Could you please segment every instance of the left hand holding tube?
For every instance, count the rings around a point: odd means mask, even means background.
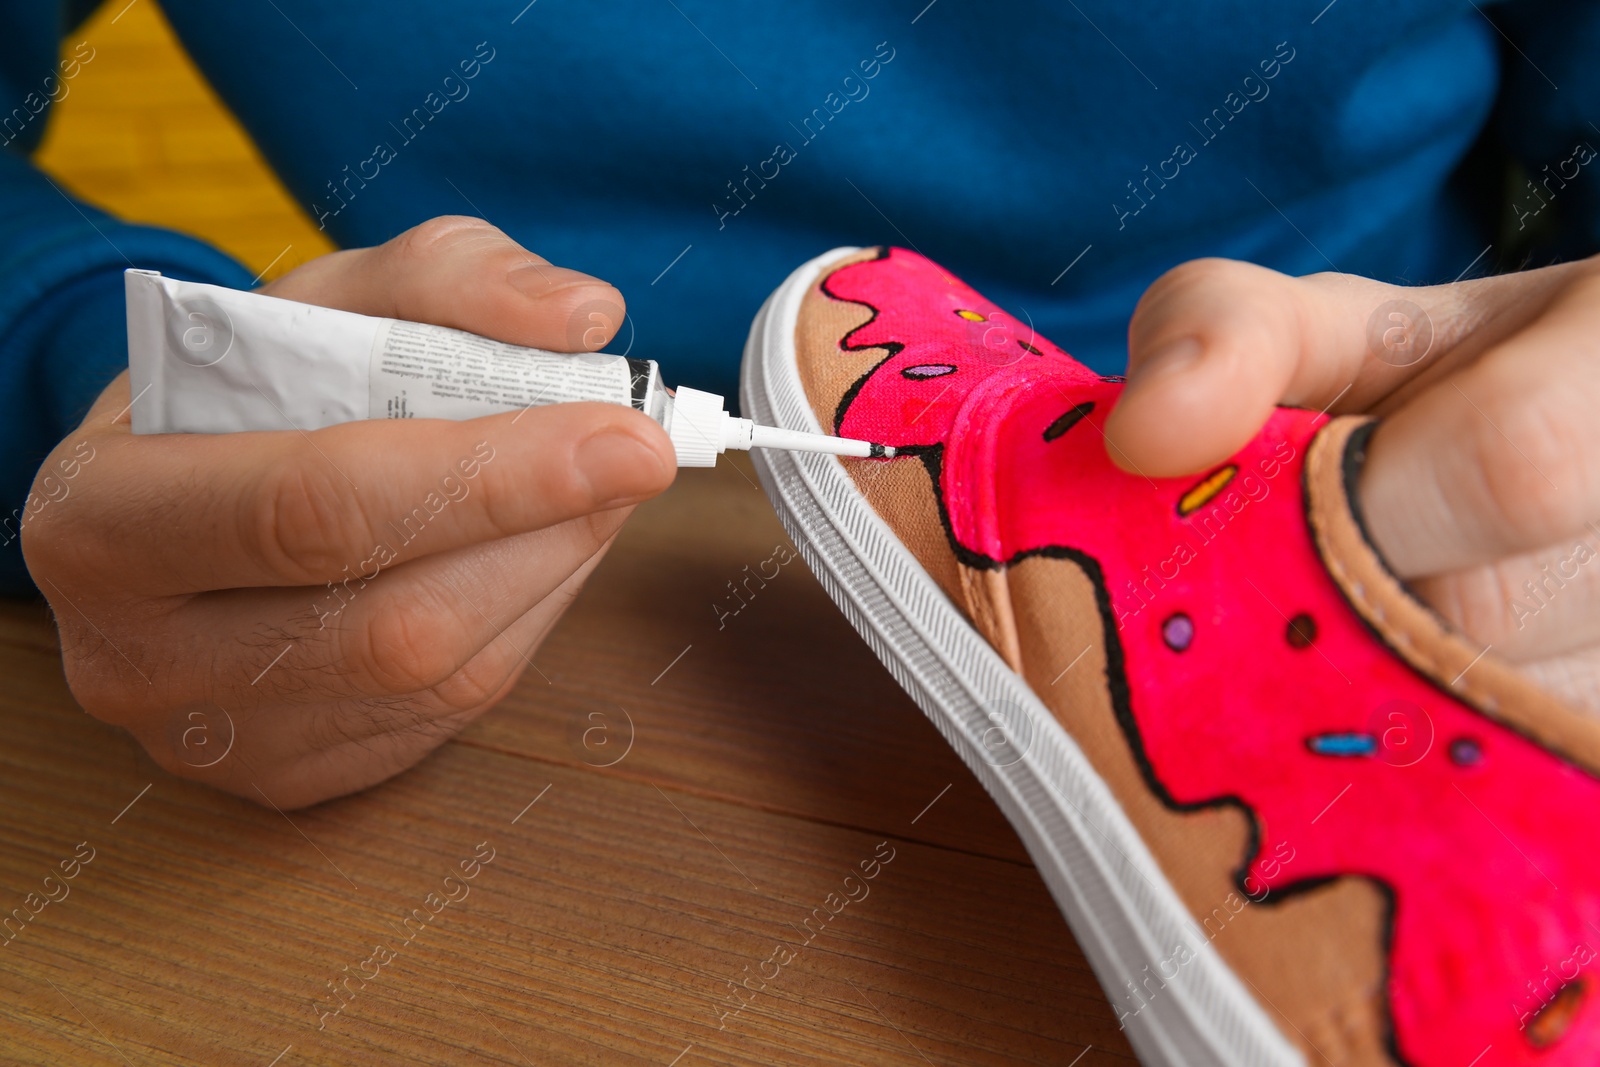
[[[505,695],[600,559],[634,504],[667,488],[677,471],[673,445],[650,417],[619,404],[563,404],[461,421],[411,419],[352,422],[308,432],[131,435],[126,373],[106,388],[84,421],[45,461],[44,473],[76,463],[68,495],[57,495],[22,527],[24,557],[57,618],[67,681],[86,711],[129,729],[163,767],[263,803],[296,807],[360,789],[412,765]],[[380,247],[336,252],[300,267],[263,290],[293,300],[459,328],[517,344],[569,351],[600,349],[621,322],[624,302],[615,288],[580,272],[550,265],[479,219],[431,219]]]

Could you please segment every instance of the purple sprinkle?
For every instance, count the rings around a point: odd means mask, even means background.
[[[925,380],[945,376],[956,372],[957,366],[946,364],[922,364],[903,368],[901,372],[902,376],[911,380]]]
[[[1182,613],[1176,613],[1165,620],[1162,625],[1162,635],[1164,643],[1172,650],[1178,652],[1184,651],[1191,645],[1195,632],[1194,625],[1190,617]]]
[[[1452,762],[1458,766],[1474,766],[1482,760],[1483,755],[1481,746],[1477,740],[1469,737],[1462,737],[1451,741],[1449,748],[1449,755]]]

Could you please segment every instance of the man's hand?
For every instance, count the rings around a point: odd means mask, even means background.
[[[1382,415],[1356,488],[1370,534],[1391,568],[1446,619],[1575,704],[1600,710],[1600,517],[1600,258],[1440,287],[1401,288],[1338,273],[1292,278],[1245,263],[1198,260],[1169,271],[1146,292],[1130,324],[1130,383],[1106,425],[1110,456],[1122,466],[1154,477],[1192,473],[1219,463],[1258,431],[1276,404]]]
[[[75,462],[71,492],[31,518],[23,530],[24,557],[59,623],[67,681],[86,711],[129,729],[167,769],[280,808],[303,805],[363,788],[407,768],[504,696],[588,576],[635,503],[666,489],[677,471],[671,442],[654,421],[619,404],[579,404],[536,408],[460,422],[421,419],[357,422],[309,432],[131,436],[127,374],[108,387],[78,430],[60,444],[41,470]],[[518,344],[563,350],[598,350],[622,322],[623,297],[604,281],[542,261],[481,220],[440,217],[377,247],[339,252],[304,265],[262,290],[288,299],[460,328]]]

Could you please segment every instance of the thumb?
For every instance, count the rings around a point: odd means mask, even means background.
[[[1463,356],[1459,343],[1484,316],[1481,297],[1503,305],[1515,299],[1518,274],[1455,285],[1407,288],[1350,275],[1327,273],[1295,278],[1259,266],[1223,259],[1203,259],[1182,264],[1157,280],[1141,298],[1129,327],[1129,383],[1105,425],[1110,455],[1120,466],[1153,477],[1182,475],[1212,467],[1233,454],[1258,432],[1278,404],[1341,411],[1367,410],[1413,380]]]
[[[406,319],[470,331],[511,343],[560,351],[596,351],[609,342],[623,321],[626,307],[621,293],[611,285],[582,272],[549,264],[482,219],[443,215],[426,221],[379,246],[337,252],[314,259],[259,290],[269,295],[371,315]]]

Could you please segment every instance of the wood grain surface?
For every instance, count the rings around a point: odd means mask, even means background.
[[[710,471],[685,471],[670,493],[642,508],[509,699],[414,770],[363,794],[287,814],[166,776],[120,731],[91,720],[70,699],[44,607],[17,603],[0,608],[0,764],[0,908],[22,910],[0,942],[0,1039],[5,1061],[32,1064],[585,1063],[606,1064],[973,1063],[1102,1064],[1132,1060],[1112,1013],[1046,890],[999,811],[850,629],[797,557],[730,616],[727,584],[789,544],[742,458]]]

